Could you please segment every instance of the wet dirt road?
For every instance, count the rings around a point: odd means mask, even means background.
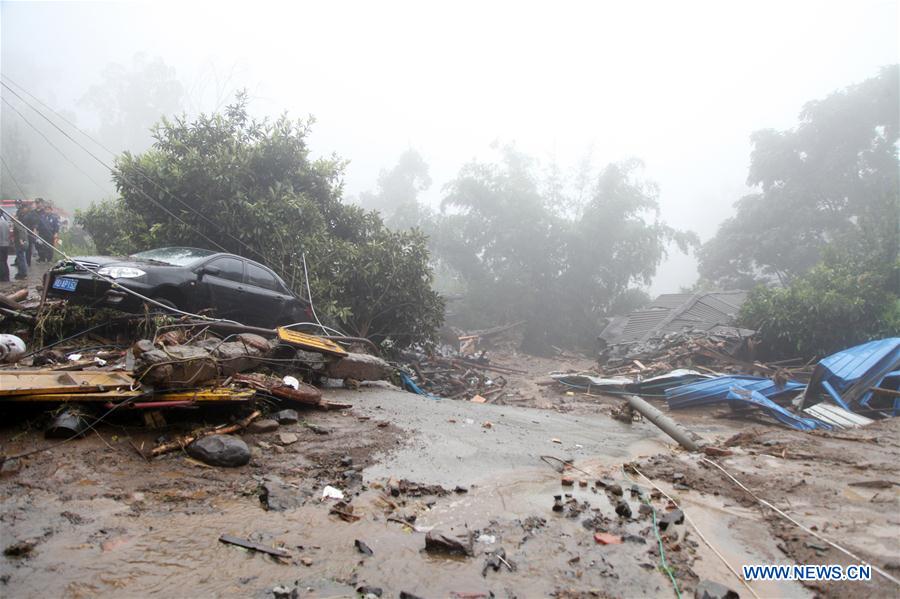
[[[33,547],[22,557],[0,557],[0,594],[17,597],[207,597],[272,597],[276,585],[295,586],[303,597],[353,596],[361,584],[382,588],[387,598],[404,591],[424,597],[471,596],[581,596],[640,597],[673,596],[671,582],[661,570],[649,516],[640,514],[641,497],[630,492],[631,481],[624,478],[619,464],[640,456],[670,451],[667,441],[648,423],[622,424],[603,415],[560,414],[553,411],[434,400],[388,390],[330,391],[327,398],[355,405],[346,413],[307,412],[304,424],[281,428],[296,433],[301,440],[276,452],[270,447],[277,433],[243,436],[255,448],[250,466],[232,470],[202,467],[177,454],[149,463],[128,450],[127,439],[152,443],[152,436],[135,429],[101,429],[102,438],[88,438],[29,458],[19,472],[0,480],[0,531],[4,548],[25,541]],[[733,559],[763,561],[773,542],[754,522],[754,512],[698,498],[704,510],[701,520]],[[741,590],[719,561],[681,524],[666,541],[668,560],[683,590],[690,592],[699,572]],[[455,557],[424,552],[425,532],[431,528],[473,539],[474,557]],[[297,507],[283,511],[266,511],[259,499],[259,483],[272,476]],[[319,500],[326,483],[346,490],[358,521],[348,522],[328,513],[332,504]],[[217,542],[224,533],[287,549],[292,557],[281,560]],[[39,436],[14,427],[0,433],[3,452],[9,454],[45,443]],[[543,455],[576,459],[574,477],[586,479],[588,486],[561,487],[559,474],[539,458]],[[392,478],[467,490],[437,494],[391,494]],[[511,567],[483,570],[489,554],[502,548]],[[593,540],[596,529],[622,536],[626,542],[604,547]],[[798,584],[768,588],[777,596],[809,596]],[[592,484],[601,477],[621,484],[621,496]],[[563,512],[552,511],[554,496],[569,493]],[[353,545],[358,538],[371,547],[373,555],[363,555]],[[614,510],[623,501],[633,516],[620,518]],[[344,455],[352,457],[353,469],[336,465]],[[665,502],[653,502],[661,514]],[[318,435],[309,425],[330,433]]]

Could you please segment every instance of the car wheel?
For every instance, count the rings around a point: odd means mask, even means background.
[[[175,303],[168,299],[163,297],[153,297],[152,300],[166,307],[178,310],[179,308],[175,304]],[[158,310],[162,311],[159,305],[148,303],[150,311]],[[169,313],[168,310],[164,312]]]

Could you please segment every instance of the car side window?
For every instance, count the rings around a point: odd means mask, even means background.
[[[208,266],[220,269],[219,277],[228,280],[239,283],[243,283],[243,276],[244,262],[235,258],[225,257],[221,257],[209,263]]]
[[[252,263],[247,263],[247,280],[248,284],[260,287],[274,291],[280,291],[279,286],[273,274],[266,270]]]

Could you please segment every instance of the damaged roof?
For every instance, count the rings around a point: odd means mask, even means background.
[[[598,336],[609,345],[641,342],[662,334],[692,330],[732,336],[751,336],[755,331],[730,326],[747,296],[747,292],[741,291],[665,294],[658,297],[647,307],[633,312],[627,315],[613,318]]]

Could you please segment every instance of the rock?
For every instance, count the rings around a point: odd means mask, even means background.
[[[623,541],[620,536],[604,532],[598,532],[594,534],[594,539],[597,544],[606,545],[617,544],[621,544]]]
[[[299,439],[298,435],[291,433],[278,433],[278,442],[282,445],[289,445],[297,442]]]
[[[349,467],[353,465],[353,461],[352,457],[348,456],[344,456],[340,461],[341,466],[345,467]]]
[[[622,496],[623,492],[622,487],[618,484],[612,484],[607,486],[607,490],[611,493],[616,496]]]
[[[365,354],[351,353],[346,356],[328,365],[326,371],[328,377],[336,379],[354,379],[359,381],[376,380],[388,380],[393,370],[390,364],[378,357]]]
[[[716,582],[707,580],[703,580],[696,587],[694,595],[695,599],[739,599],[739,594],[725,586]]]
[[[366,585],[360,585],[356,590],[357,593],[366,597],[370,596],[381,597],[383,593],[383,588]]]
[[[374,555],[373,551],[363,540],[356,539],[354,542],[356,549],[361,553],[365,555],[370,556]]]
[[[676,509],[665,514],[658,519],[657,523],[660,530],[665,531],[670,526],[668,525],[682,524],[684,520],[684,514],[681,509]]]
[[[275,599],[297,599],[299,596],[299,591],[297,587],[290,588],[284,585],[280,585],[272,588],[272,594]]]
[[[630,518],[632,514],[632,511],[629,505],[626,501],[619,501],[615,508],[616,513],[620,516],[626,518]]]
[[[431,530],[426,534],[425,543],[425,551],[432,552],[470,556],[473,556],[472,541],[470,537],[468,543],[464,543],[460,540],[438,530]]]
[[[234,467],[246,465],[250,460],[251,455],[248,447],[244,441],[237,437],[226,435],[209,435],[198,439],[189,445],[186,450],[188,455],[205,463],[215,466]]]
[[[271,511],[283,511],[297,508],[304,504],[304,498],[294,489],[285,485],[278,479],[273,477],[262,482],[259,488],[259,500],[266,510]]]
[[[30,557],[37,544],[37,540],[33,539],[26,539],[28,540],[19,541],[8,546],[4,550],[4,555],[8,557]]]
[[[399,597],[399,599],[425,599],[421,597],[412,593],[405,591],[401,591]]]
[[[307,423],[306,426],[317,435],[327,435],[331,434],[331,430],[328,429],[315,424]]]
[[[15,458],[11,458],[3,461],[0,465],[0,477],[12,476],[17,473],[21,470],[22,464],[21,460]]]
[[[642,503],[639,507],[639,514],[644,515],[649,515],[653,512],[653,508],[650,504]]]
[[[246,432],[253,434],[259,434],[272,432],[278,429],[279,423],[273,419],[262,419],[251,422],[246,428]]]
[[[284,409],[274,414],[274,417],[278,424],[295,424],[300,421],[299,415],[297,411],[292,409]]]
[[[711,446],[706,446],[703,448],[704,454],[715,457],[723,457],[730,456],[734,453],[728,449]]]
[[[574,479],[571,477],[562,477],[561,480],[561,484],[564,486],[573,486],[574,484]]]

